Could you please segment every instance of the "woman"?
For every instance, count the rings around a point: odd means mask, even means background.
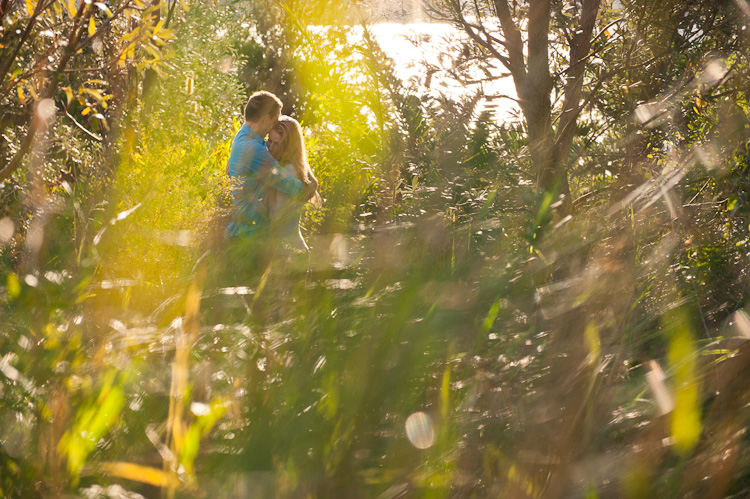
[[[296,120],[288,116],[281,116],[276,124],[268,135],[267,146],[270,153],[289,174],[294,176],[305,184],[317,185],[318,183],[308,163],[301,126]],[[300,230],[301,217],[304,210],[304,203],[272,189],[269,198],[269,213],[274,233],[279,237],[282,250],[290,250],[294,253],[305,253],[309,250]],[[318,207],[323,203],[317,190],[309,202]]]

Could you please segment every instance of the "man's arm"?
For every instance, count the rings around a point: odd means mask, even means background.
[[[278,163],[265,148],[258,150],[256,156],[250,163],[250,170],[256,177],[258,181],[291,197],[300,197],[305,190],[302,182],[291,175],[283,168]]]

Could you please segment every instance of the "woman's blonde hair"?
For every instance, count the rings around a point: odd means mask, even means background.
[[[274,129],[280,136],[279,148],[281,152],[278,161],[281,165],[293,164],[297,175],[302,182],[306,184],[317,182],[309,165],[301,126],[298,121],[291,117],[282,115],[274,127]],[[317,190],[309,202],[318,207],[322,206],[322,199]]]

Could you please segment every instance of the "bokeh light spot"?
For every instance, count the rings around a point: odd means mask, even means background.
[[[435,432],[432,418],[426,413],[420,411],[412,414],[407,418],[405,426],[406,431],[406,435],[410,442],[418,449],[426,449],[432,446],[435,440]]]

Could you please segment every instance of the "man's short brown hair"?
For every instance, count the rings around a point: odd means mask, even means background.
[[[245,120],[249,122],[254,122],[266,115],[272,115],[281,111],[283,105],[277,96],[270,92],[266,91],[258,91],[251,95],[244,109]]]

